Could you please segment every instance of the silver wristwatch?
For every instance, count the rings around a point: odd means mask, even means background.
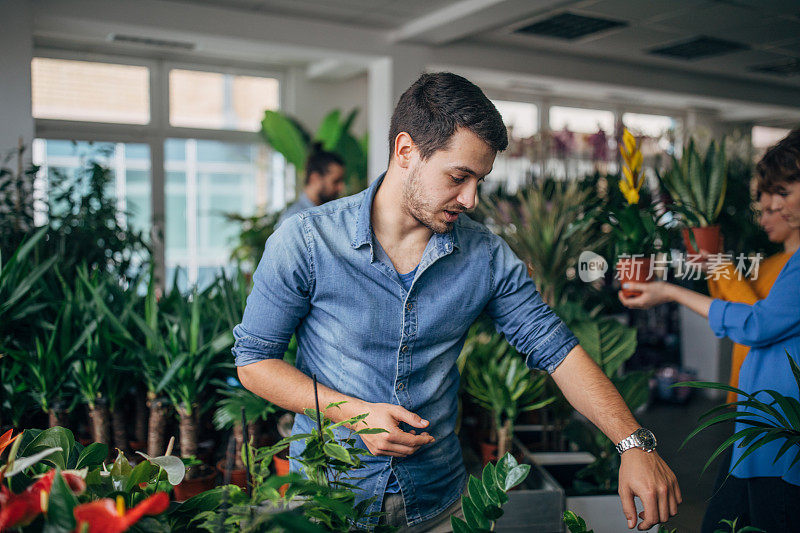
[[[657,443],[656,437],[654,435],[650,430],[643,428],[639,428],[632,433],[631,435],[619,442],[616,446],[617,451],[621,454],[625,451],[634,447],[639,448],[649,453],[655,450]]]

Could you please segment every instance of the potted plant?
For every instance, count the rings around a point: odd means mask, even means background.
[[[345,163],[347,188],[351,194],[364,189],[367,185],[367,138],[356,139],[350,131],[358,111],[354,109],[345,117],[341,118],[341,111],[337,109],[325,116],[312,140],[312,135],[297,121],[276,111],[267,110],[262,121],[261,134],[267,144],[282,155],[292,164],[298,173],[303,171],[313,141],[322,142],[323,150],[335,152],[342,157]]]
[[[727,185],[727,163],[724,140],[718,145],[712,140],[703,158],[698,151],[694,141],[691,138],[679,161],[672,155],[672,167],[659,178],[671,196],[674,204],[673,208],[683,220],[685,226],[683,230],[684,241],[688,252],[696,254],[700,248],[714,254],[719,252],[722,246],[719,227],[716,223],[725,201]]]
[[[635,138],[628,130],[624,128],[620,151],[622,158],[622,173],[617,186],[624,199],[621,205],[612,206],[606,214],[606,221],[610,226],[614,242],[617,276],[622,284],[629,281],[642,282],[651,281],[651,257],[658,251],[666,248],[668,241],[668,233],[652,205],[645,207],[640,206],[640,191],[645,180],[643,169],[643,157]],[[624,288],[622,293],[629,297],[639,293]]]
[[[492,335],[477,336],[475,341],[481,344],[468,355],[464,372],[464,384],[466,392],[482,407],[491,413],[492,421],[490,443],[497,445],[495,458],[504,456],[511,448],[514,432],[514,424],[520,413],[541,408],[554,401],[555,397],[543,397],[545,392],[546,375],[542,373],[533,373],[526,365],[523,358],[507,343],[502,335],[496,333]],[[488,449],[483,453],[485,464],[492,457]]]
[[[217,429],[223,431],[233,430],[235,444],[233,469],[229,473],[224,470],[224,458],[216,467],[225,475],[230,475],[231,482],[245,489],[247,478],[247,473],[242,454],[245,438],[245,426],[243,426],[243,417],[247,427],[247,432],[252,442],[258,442],[258,435],[257,422],[266,420],[268,416],[276,411],[276,407],[271,403],[240,386],[227,386],[216,391],[223,398],[217,402],[218,406],[213,417],[214,424]]]
[[[528,266],[529,272],[545,302],[552,308],[558,308],[566,302],[570,294],[570,283],[569,270],[576,268],[580,254],[587,250],[598,250],[603,247],[607,238],[601,231],[594,217],[590,216],[595,196],[593,187],[585,183],[573,182],[544,181],[535,183],[510,199],[495,195],[486,198],[480,205],[481,213],[504,239],[512,249]],[[581,284],[580,291],[584,291],[586,287]]]

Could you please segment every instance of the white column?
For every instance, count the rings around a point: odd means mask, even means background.
[[[422,47],[412,46],[398,46],[391,57],[386,57],[374,60],[370,65],[368,73],[368,114],[369,152],[368,169],[370,182],[377,178],[388,167],[389,147],[388,135],[392,112],[399,98],[424,70],[429,61],[430,51]]]
[[[393,78],[392,59],[387,57],[376,60],[369,66],[368,79],[368,126],[369,136],[368,167],[368,182],[372,182],[387,168],[389,155],[388,140],[389,127],[394,105],[393,91],[392,86]]]
[[[33,26],[31,4],[28,0],[3,0],[0,4],[0,19],[3,23],[0,38],[0,90],[2,97],[0,107],[0,154],[5,154],[17,148],[20,136],[24,144],[29,146],[34,136],[34,123],[31,112],[31,63],[33,51],[32,30]],[[27,151],[28,158],[31,153]]]

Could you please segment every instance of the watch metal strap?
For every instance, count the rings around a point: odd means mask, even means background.
[[[638,440],[634,433],[621,441],[616,445],[617,452],[621,454],[625,451],[632,448],[636,447],[638,444]]]

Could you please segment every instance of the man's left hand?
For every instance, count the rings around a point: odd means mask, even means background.
[[[634,496],[638,497],[645,509],[637,515],[642,520],[637,530],[645,531],[657,524],[665,522],[677,513],[677,507],[682,501],[680,489],[675,475],[655,451],[648,453],[636,447],[622,453],[619,475],[619,493],[624,513],[627,519],[629,529],[633,529],[638,524]]]

